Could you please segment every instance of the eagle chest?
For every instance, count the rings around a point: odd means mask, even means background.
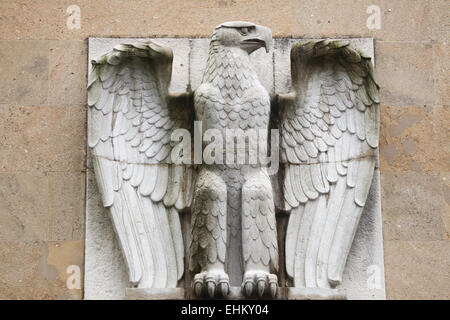
[[[232,98],[219,96],[207,96],[200,94],[195,99],[196,106],[201,107],[195,109],[202,109],[202,114],[197,117],[203,120],[204,129],[240,129],[246,131],[250,129],[259,130],[268,128],[270,113],[270,100],[269,96],[262,87],[263,90],[248,90],[248,94],[244,93],[241,97],[237,97]]]

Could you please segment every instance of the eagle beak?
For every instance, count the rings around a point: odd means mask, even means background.
[[[255,30],[246,37],[241,43],[243,47],[249,54],[262,47],[264,47],[267,53],[269,52],[271,46],[272,40],[272,33],[270,29],[262,26],[255,26]]]

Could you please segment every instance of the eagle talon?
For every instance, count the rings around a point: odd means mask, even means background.
[[[265,282],[263,278],[262,280],[258,280],[257,288],[258,296],[261,297],[263,296],[265,289]]]
[[[223,280],[220,284],[220,290],[222,294],[222,295],[225,299],[228,295],[230,290],[229,291],[229,286],[228,282],[223,282]]]
[[[261,298],[266,294],[270,294],[271,297],[274,298],[276,297],[278,285],[277,276],[264,271],[263,272],[247,271],[244,276],[243,286],[244,292],[246,296],[250,297],[254,294]]]
[[[201,296],[202,292],[202,288],[203,286],[201,282],[196,282],[194,285],[194,291],[196,296],[199,297]]]
[[[227,297],[229,293],[229,279],[227,274],[222,270],[213,269],[213,270],[201,272],[195,275],[194,279],[194,283],[193,290],[194,288],[194,293],[197,297],[201,297],[203,295],[212,298],[216,296],[216,294],[221,294],[225,297]]]
[[[277,293],[277,289],[278,287],[277,283],[270,283],[269,288],[270,293],[272,298],[275,298]]]
[[[207,288],[208,294],[211,298],[214,297],[215,293],[215,290],[216,286],[214,282],[212,281],[207,281]]]
[[[246,294],[249,298],[252,295],[253,291],[253,282],[249,281],[245,283],[244,288]]]

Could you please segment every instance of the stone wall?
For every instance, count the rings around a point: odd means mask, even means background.
[[[109,37],[208,37],[215,25],[228,20],[248,20],[271,28],[275,37],[375,37],[376,72],[382,89],[381,174],[386,283],[387,297],[393,299],[450,298],[450,197],[449,138],[450,116],[448,73],[448,51],[450,2],[446,0],[309,0],[204,0],[178,1],[172,0],[106,1],[11,0],[0,2],[0,50],[2,82],[0,89],[0,299],[27,299],[83,298],[83,289],[67,289],[67,266],[76,265],[83,271],[86,156],[86,102],[87,36]],[[381,10],[381,29],[372,30],[367,27],[369,5],[377,5]],[[77,5],[80,9],[80,29],[69,29],[67,7]]]

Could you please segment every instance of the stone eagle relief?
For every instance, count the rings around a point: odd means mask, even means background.
[[[192,271],[191,291],[198,297],[228,297],[233,288],[238,288],[243,297],[279,297],[279,284],[277,277],[281,256],[287,273],[296,289],[317,289],[330,298],[340,285],[345,265],[368,194],[377,160],[379,129],[379,88],[374,79],[371,59],[352,49],[347,41],[319,40],[293,46],[291,52],[291,72],[293,93],[270,96],[251,67],[249,55],[260,48],[270,49],[272,38],[271,30],[248,22],[235,21],[218,25],[212,34],[207,64],[201,85],[193,92],[174,94],[169,92],[173,55],[171,49],[151,41],[120,45],[94,62],[88,85],[88,143],[92,151],[95,175],[104,206],[108,207],[127,267],[131,287],[149,289],[178,288],[186,270]],[[289,216],[283,252],[280,256],[275,211]],[[179,216],[191,212],[190,234],[183,234]],[[280,192],[281,203],[275,205],[275,192]],[[279,181],[280,187],[274,188],[273,181]],[[186,245],[190,256],[184,257]]]

